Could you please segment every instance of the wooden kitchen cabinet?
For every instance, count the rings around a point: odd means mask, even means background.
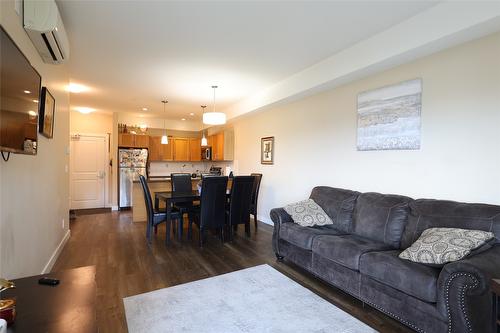
[[[150,137],[149,146],[149,160],[152,161],[161,161],[161,137],[159,136],[152,136]]]
[[[225,130],[208,137],[209,144],[212,148],[212,160],[217,161],[228,161],[233,160],[234,156],[234,134],[232,130]]]
[[[135,144],[134,146],[138,148],[149,148],[149,136],[147,135],[135,135]]]
[[[174,152],[173,150],[174,157],[174,161],[189,161],[190,150],[189,143],[189,139],[187,138],[174,138],[173,141],[174,146],[173,144]]]
[[[135,145],[135,136],[134,134],[124,133],[120,133],[118,142],[119,146],[128,147],[134,147]]]
[[[127,133],[120,133],[118,139],[118,145],[121,147],[143,148],[149,148],[149,136],[147,135],[139,135]]]
[[[173,144],[172,142],[173,138],[169,136],[169,144],[165,145],[161,144],[161,136],[151,136],[149,140],[149,161],[173,161],[173,150],[172,148]]]
[[[189,151],[190,149],[189,160],[192,161],[201,161],[201,139],[199,138],[190,138],[189,141]]]
[[[170,136],[168,136],[168,144],[165,145],[161,144],[161,136],[160,139],[160,152],[161,160],[164,161],[170,161],[174,160],[173,150],[174,142],[173,144],[174,138]]]

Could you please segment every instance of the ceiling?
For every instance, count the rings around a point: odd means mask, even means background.
[[[412,1],[320,2],[207,2],[125,1],[61,1],[57,2],[71,44],[70,65],[70,81],[90,86],[91,91],[71,95],[71,106],[84,106],[107,112],[134,112],[146,117],[161,114],[163,107],[160,102],[164,97],[170,101],[167,107],[168,118],[200,121],[201,104],[212,106],[213,92],[210,86],[217,85],[217,109],[223,109],[284,79],[360,41],[370,37],[433,6],[437,2]]]

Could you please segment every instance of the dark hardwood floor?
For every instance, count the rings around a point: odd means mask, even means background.
[[[293,264],[276,262],[271,246],[272,226],[260,223],[256,233],[252,222],[251,238],[246,238],[242,226],[238,231],[234,241],[223,245],[215,236],[210,236],[203,250],[198,247],[197,239],[198,235],[195,228],[193,241],[173,242],[169,247],[164,246],[165,228],[162,224],[151,246],[147,245],[145,238],[145,223],[132,223],[131,212],[113,212],[104,214],[80,215],[71,222],[71,237],[53,268],[54,271],[90,265],[96,265],[97,303],[97,321],[100,332],[126,332],[127,328],[122,299],[129,296],[222,274],[266,263],[377,330],[381,332],[412,332],[408,328],[350,296],[322,282]]]

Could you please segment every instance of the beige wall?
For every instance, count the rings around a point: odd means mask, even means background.
[[[111,114],[96,113],[84,114],[74,111],[70,111],[70,132],[73,134],[81,133],[79,134],[103,134],[112,133],[113,129],[113,115]]]
[[[259,219],[269,222],[269,212],[271,208],[306,198],[315,185],[326,185],[364,191],[375,191],[408,195],[414,197],[425,197],[500,204],[500,33],[492,35],[424,58],[419,60],[341,87],[285,105],[245,116],[235,121],[235,167],[239,173],[262,172],[263,178],[259,202]],[[356,109],[357,93],[413,78],[422,78],[423,84],[421,149],[416,151],[356,151]],[[260,137],[275,136],[275,164],[271,166],[260,165]]]
[[[69,80],[67,66],[44,64],[23,28],[21,18],[14,10],[14,1],[0,1],[0,22],[5,29],[42,76],[42,85],[47,86],[56,99],[54,139],[48,139],[39,135],[38,154],[34,156],[12,154],[8,162],[0,161],[0,277],[14,278],[41,273],[49,261],[68,231],[69,189],[68,174],[65,169],[69,164],[67,152],[69,141],[69,95],[63,90]]]

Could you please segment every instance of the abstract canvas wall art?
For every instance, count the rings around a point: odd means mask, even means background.
[[[361,151],[372,150],[415,150],[420,148],[421,107],[422,85],[422,79],[415,79],[384,87],[369,91],[363,92],[358,95],[358,112],[357,149]]]

